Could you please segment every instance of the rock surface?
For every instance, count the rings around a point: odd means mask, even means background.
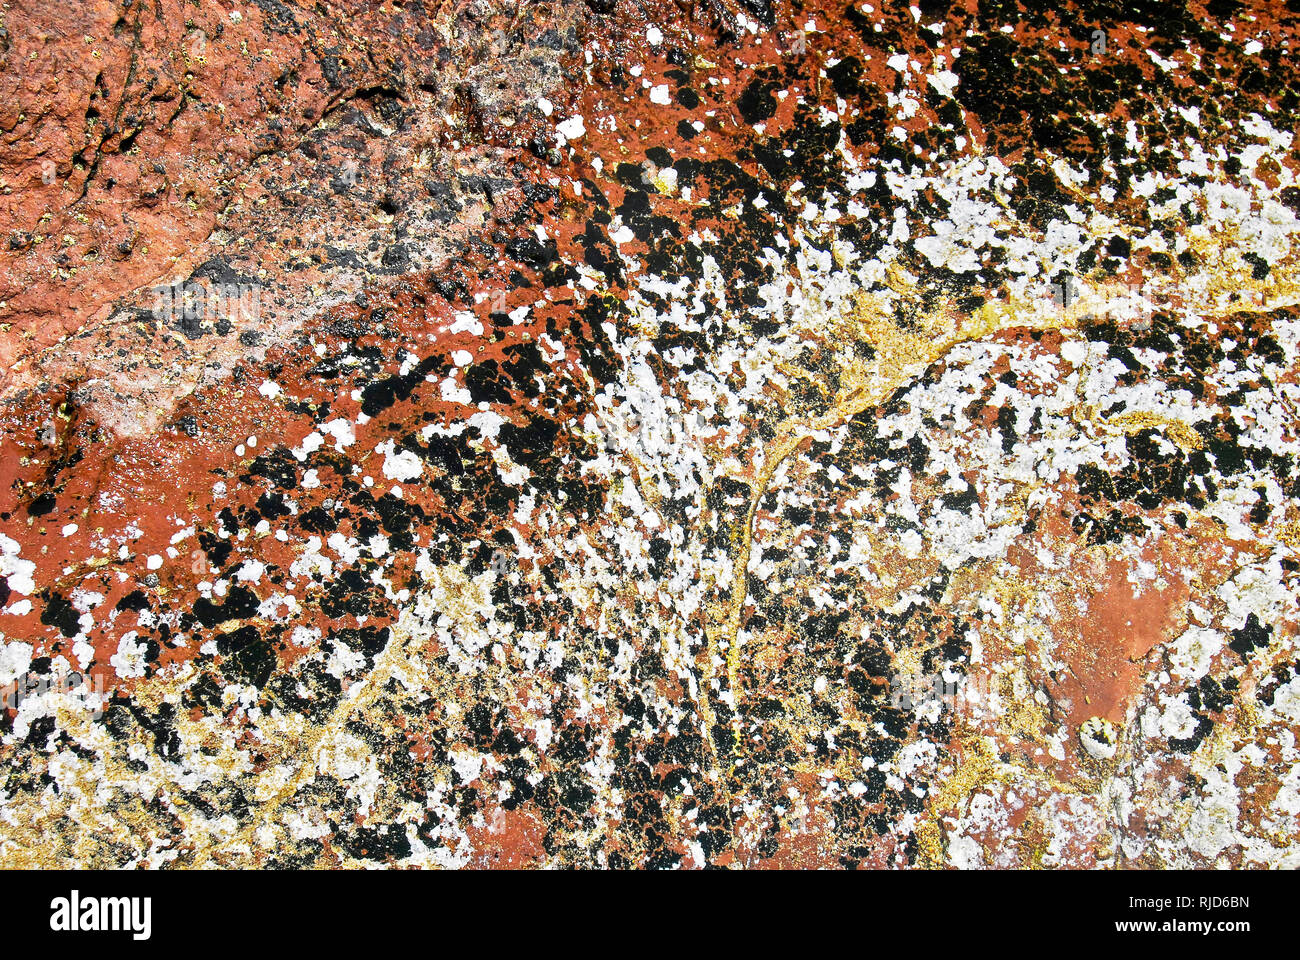
[[[1299,456],[1299,4],[1288,2],[794,4],[756,0],[542,4],[471,2],[20,3],[0,19],[0,685],[0,862],[6,866],[1300,867]]]

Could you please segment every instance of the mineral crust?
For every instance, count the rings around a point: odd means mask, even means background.
[[[10,1],[0,22],[0,867],[1300,867],[1300,144],[1300,1],[1278,0],[822,2],[818,0],[448,0]]]

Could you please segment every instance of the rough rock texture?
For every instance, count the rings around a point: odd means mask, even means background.
[[[853,4],[740,0],[549,3],[23,3],[0,20],[0,437],[0,737],[0,863],[10,866],[700,866],[1299,867],[1300,292],[1299,5],[1294,1]]]

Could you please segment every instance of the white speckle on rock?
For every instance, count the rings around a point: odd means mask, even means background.
[[[1119,736],[1112,722],[1102,717],[1091,717],[1080,726],[1079,739],[1086,752],[1095,759],[1111,759],[1117,752]]]
[[[18,542],[0,533],[0,575],[7,578],[8,586],[12,591],[26,595],[32,593],[35,587],[32,576],[36,568],[35,562],[20,558],[20,546]]]
[[[585,135],[586,131],[583,119],[580,115],[576,115],[560,123],[557,127],[558,132],[568,140],[573,140],[578,139]]]
[[[6,685],[14,681],[17,677],[26,672],[32,659],[33,649],[32,644],[22,641],[13,641],[0,646],[0,685]]]
[[[246,582],[255,583],[259,582],[266,568],[262,562],[254,559],[251,559],[244,562],[241,566],[233,575],[234,579],[241,582]]]
[[[399,481],[410,481],[421,477],[423,472],[423,464],[419,457],[410,451],[395,451],[393,443],[390,439],[376,448],[376,452],[383,454],[384,458],[382,469],[384,475],[387,479]]]
[[[114,668],[118,676],[124,679],[138,678],[144,676],[146,665],[146,646],[141,642],[137,641],[137,634],[134,630],[122,636],[118,644],[117,649],[109,661]]]
[[[451,334],[467,332],[480,337],[483,333],[483,325],[473,313],[463,311],[457,313],[449,329]]]
[[[927,78],[928,84],[943,97],[951,97],[953,91],[959,83],[959,77],[951,71],[945,70],[931,75]]]

